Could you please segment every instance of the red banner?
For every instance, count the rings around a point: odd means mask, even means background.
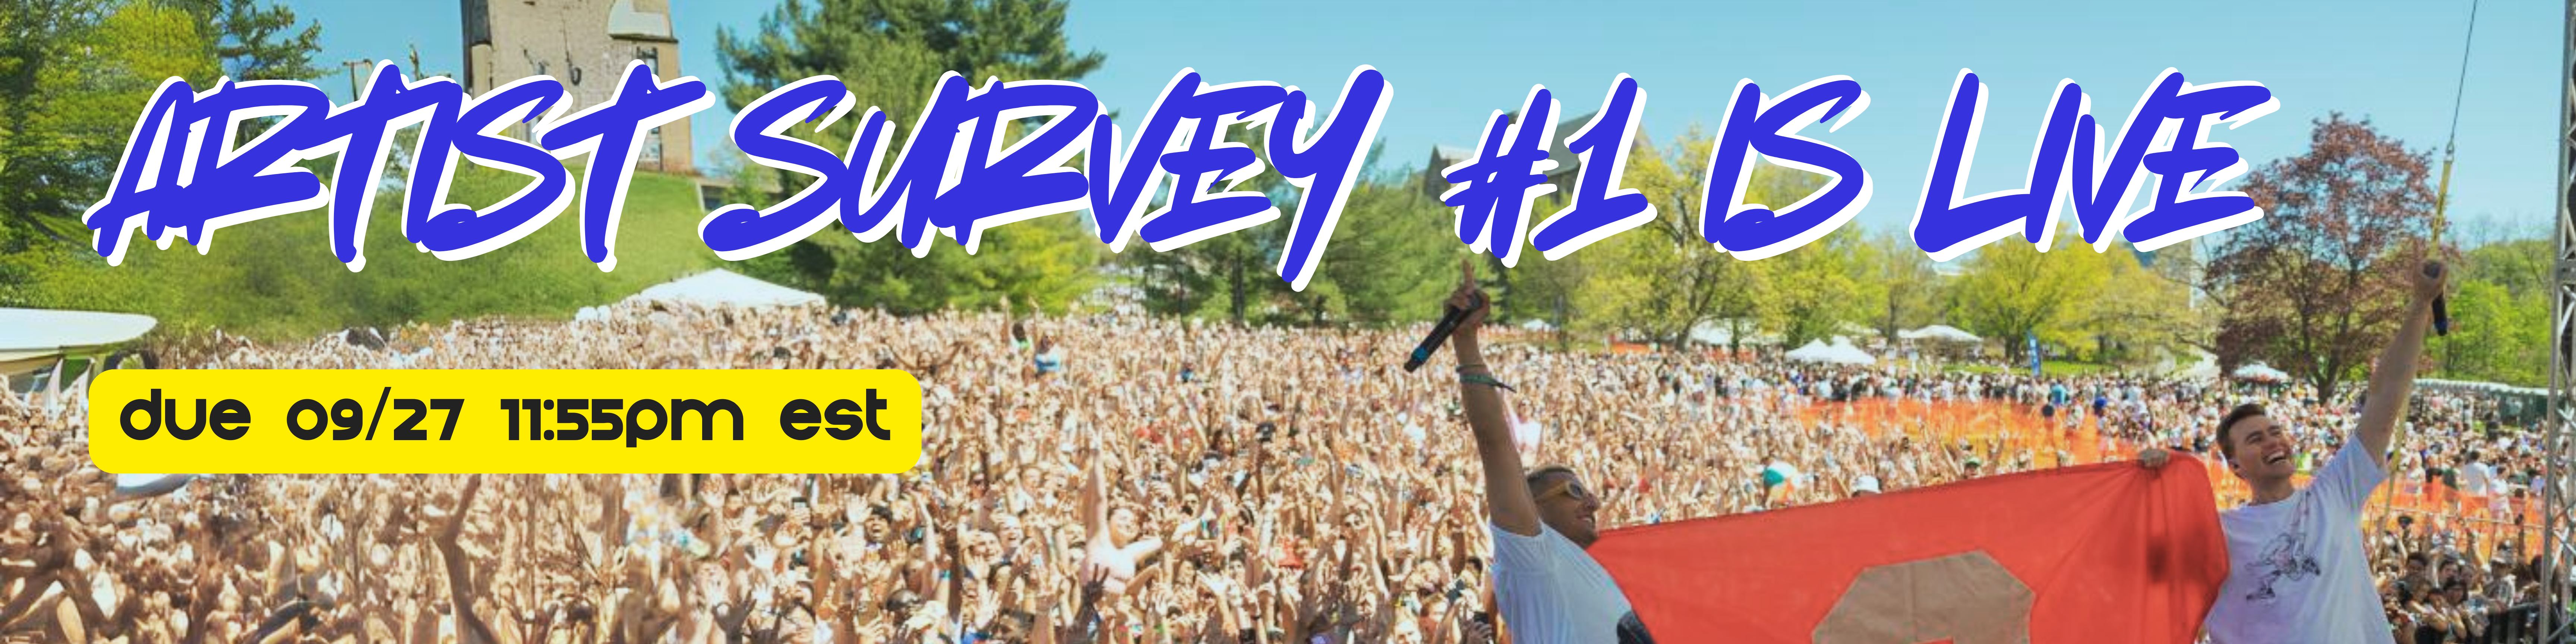
[[[2166,467],[2151,471],[2127,461],[1986,478],[1835,503],[1609,531],[1589,552],[1616,578],[1645,627],[1661,642],[1770,642],[1876,644],[2054,642],[2184,644],[2192,641],[2227,571],[2225,544],[2205,467],[2179,454]]]

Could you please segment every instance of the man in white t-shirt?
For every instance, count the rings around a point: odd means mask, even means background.
[[[2304,489],[2293,483],[2300,448],[2285,426],[2268,417],[2260,404],[2243,404],[2232,409],[2217,425],[2217,446],[2234,474],[2248,484],[2253,496],[2247,505],[2222,512],[2219,518],[2227,539],[2231,570],[2205,620],[2205,630],[2214,644],[2389,643],[2394,641],[2367,559],[2360,519],[2368,495],[2387,479],[2387,456],[2412,388],[2434,297],[2441,293],[2445,276],[2439,263],[2429,263],[2414,277],[2410,302],[2398,332],[2379,357],[2365,393],[2365,403],[2350,437]],[[2168,456],[2161,450],[2149,449],[2139,459],[2148,467],[2160,467]]]
[[[2460,479],[2462,492],[2473,497],[2487,497],[2499,494],[2498,485],[2500,481],[2494,469],[2483,462],[2480,451],[2473,449],[2467,452],[2467,463],[2461,468]]]
[[[1465,280],[1449,301],[1450,306],[1470,311],[1450,338],[1459,362],[1462,404],[1482,461],[1494,548],[1493,574],[1496,607],[1513,644],[1587,643],[1649,644],[1653,642],[1614,580],[1585,550],[1597,539],[1598,500],[1568,467],[1543,467],[1524,473],[1500,390],[1507,389],[1484,364],[1476,333],[1486,317],[1488,300],[1475,283],[1471,265],[1461,264]]]

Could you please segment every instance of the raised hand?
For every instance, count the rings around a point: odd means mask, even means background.
[[[2446,266],[2441,261],[2425,261],[2420,270],[2410,275],[2410,293],[2420,302],[2427,302],[2444,294],[2449,274]]]
[[[1448,307],[1468,311],[1451,338],[1472,337],[1486,320],[1489,312],[1489,299],[1477,284],[1472,258],[1462,258],[1460,264],[1462,280],[1459,286],[1451,293],[1446,301]]]
[[[1490,644],[1495,641],[1496,634],[1494,627],[1490,622],[1471,616],[1464,616],[1458,622],[1458,627],[1460,634],[1460,644]]]

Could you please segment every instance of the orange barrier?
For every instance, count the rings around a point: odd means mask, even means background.
[[[1899,434],[1924,442],[1953,446],[1965,439],[1985,459],[2014,458],[2027,450],[2037,467],[2055,466],[2056,451],[2069,452],[2065,466],[2104,462],[2104,440],[2090,421],[2069,428],[2062,420],[2043,419],[2033,410],[2010,403],[1873,399],[1845,403],[1810,404],[1802,413],[1803,421],[1856,425],[1873,438]]]
[[[2042,419],[2032,407],[2006,402],[1931,401],[1873,398],[1847,403],[1820,402],[1809,405],[1799,413],[1808,424],[1826,422],[1856,426],[1875,439],[1901,433],[1918,442],[1954,447],[1965,439],[1983,460],[2012,460],[2026,451],[2032,455],[2034,467],[2070,466],[2131,459],[2142,446],[2131,441],[2101,436],[2097,419],[2089,418],[2071,428],[2061,419]],[[2499,544],[2511,542],[2518,529],[2529,544],[2539,543],[2539,528],[2528,524],[2538,511],[2530,498],[2508,498],[2499,503],[2493,497],[2468,495],[2444,484],[2393,476],[2374,495],[2363,524],[2371,531],[2395,530],[2394,515],[2412,515],[2427,528],[2475,535],[2475,554],[2483,563]],[[2215,457],[2204,459],[2219,507],[2236,507],[2250,499],[2250,490]],[[2069,455],[2065,463],[2054,462],[2061,449]],[[2295,480],[2304,485],[2308,476],[2303,473]],[[2523,525],[2516,525],[2516,516],[2524,517]]]

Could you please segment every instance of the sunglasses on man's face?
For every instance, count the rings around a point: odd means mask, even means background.
[[[1561,493],[1561,494],[1581,502],[1598,499],[1578,482],[1570,481],[1563,485],[1552,489],[1538,496],[1542,500]]]

